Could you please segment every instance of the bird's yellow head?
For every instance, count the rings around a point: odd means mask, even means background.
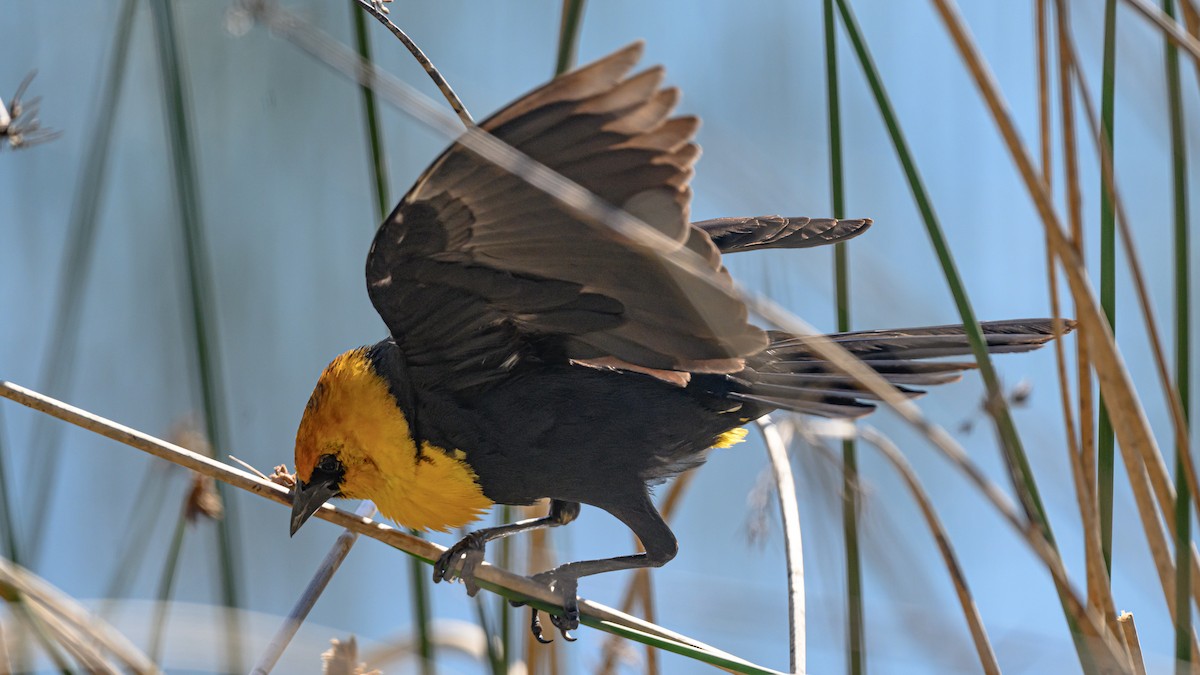
[[[443,531],[463,525],[479,517],[493,503],[484,496],[475,474],[461,451],[443,449],[424,441],[421,454],[417,452],[408,421],[377,366],[376,349],[364,347],[347,352],[334,359],[321,375],[304,412],[296,437],[295,464],[297,483],[293,498],[292,534],[329,498],[371,499],[384,516],[406,527]]]

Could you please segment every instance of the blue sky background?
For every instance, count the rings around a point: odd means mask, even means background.
[[[226,2],[181,0],[176,13],[190,86],[204,225],[216,288],[216,309],[233,453],[262,468],[290,461],[296,423],[321,367],[342,350],[382,338],[384,329],[363,291],[363,262],[376,222],[356,86],[259,28],[237,38],[225,29]],[[579,61],[590,61],[638,38],[646,40],[645,65],[661,63],[684,94],[679,110],[703,117],[693,217],[771,214],[823,216],[830,214],[821,2],[605,1],[587,5]],[[199,406],[184,298],[184,271],[149,10],[141,3],[108,171],[70,387],[50,394],[152,434],[165,435]],[[1042,227],[985,108],[929,3],[857,0],[854,5],[981,319],[1049,316]],[[117,12],[115,2],[42,3],[0,0],[0,97],[35,67],[44,125],[65,131],[56,142],[0,158],[0,378],[36,387],[46,359],[70,209],[94,119]],[[748,496],[766,465],[760,442],[714,452],[696,477],[674,526],[682,542],[679,558],[654,574],[661,624],[767,666],[787,666],[784,553],[773,511],[770,537],[761,545],[747,543]],[[954,322],[957,316],[873,101],[842,32],[840,59],[848,216],[875,218],[874,229],[851,246],[854,326],[870,329]],[[873,673],[974,672],[979,669],[944,568],[910,498],[885,461],[864,449],[868,658]],[[1079,668],[1048,575],[975,490],[892,415],[884,412],[867,420],[893,437],[916,467],[950,531],[1003,667],[1009,672],[1070,672]],[[561,2],[396,2],[391,15],[427,52],[479,120],[552,74]],[[39,572],[74,597],[102,597],[133,511],[135,487],[156,460],[79,430],[69,429]],[[1161,39],[1124,6],[1119,13],[1116,138],[1119,179],[1160,317],[1170,313],[1170,186]],[[336,576],[284,669],[312,670],[328,638],[353,633],[369,643],[404,633],[409,625],[407,560],[379,543],[362,541]],[[802,447],[798,452],[807,567],[809,671],[844,671],[843,579],[836,467]],[[338,531],[321,522],[288,540],[286,510],[253,496],[234,495],[248,607],[269,615],[284,615]],[[1082,553],[1050,349],[996,361],[1006,384],[1029,380],[1034,399],[1015,414],[1070,570],[1082,587]],[[962,0],[961,6],[1031,148],[1037,132],[1033,2]],[[1134,612],[1152,672],[1167,667],[1172,649],[1170,625],[1122,472],[1118,480],[1114,581],[1118,608]],[[834,325],[830,250],[743,254],[726,260],[735,277],[823,329]],[[394,108],[382,112],[394,200],[447,143]],[[1119,264],[1119,341],[1161,440],[1169,429],[1122,258]],[[630,535],[616,520],[589,508],[575,525],[554,534],[561,559],[614,555],[630,548]],[[216,600],[212,526],[189,531],[176,598],[203,606]],[[31,411],[3,405],[3,441],[15,475],[18,522],[28,523]],[[200,637],[205,612],[182,607],[172,625],[188,628],[169,643],[167,667],[192,671],[216,667],[219,650]],[[133,595],[152,599],[186,476],[163,470],[168,497]],[[970,375],[921,399],[926,414],[951,429],[978,415],[980,379]],[[1071,2],[1073,29],[1092,88],[1098,93],[1102,2]],[[405,50],[373,23],[376,57],[382,66],[433,97],[437,92]],[[286,3],[345,42],[351,38],[348,2]],[[990,428],[982,421],[959,440],[997,482],[1006,480]],[[1089,141],[1081,134],[1085,218],[1095,233],[1099,178]],[[432,592],[436,617],[472,620],[474,611],[458,585]],[[616,604],[627,578],[615,573],[584,581],[583,595]],[[602,634],[587,630],[565,652],[578,669],[595,665]],[[1186,61],[1183,73],[1191,158],[1197,157],[1196,73]],[[121,614],[135,640],[146,634],[146,611]],[[276,626],[268,615],[250,638],[254,655]],[[694,672],[696,664],[665,654],[665,672]],[[480,672],[468,661],[449,659],[444,672]],[[1097,258],[1096,236],[1089,233],[1088,258]]]

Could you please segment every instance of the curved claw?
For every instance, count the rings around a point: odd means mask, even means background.
[[[562,635],[563,639],[571,643],[578,639],[570,633],[576,629],[570,625],[571,622],[567,620],[565,616],[552,615],[550,617],[550,622],[554,624],[554,628],[558,628],[558,634]],[[581,624],[576,620],[575,627]]]
[[[480,590],[474,579],[474,574],[479,564],[483,559],[485,543],[472,532],[442,554],[434,564],[433,577],[433,582],[450,581],[457,579],[464,581],[469,596],[474,596]]]
[[[531,608],[531,622],[530,626],[531,632],[537,641],[542,644],[549,644],[554,641],[552,638],[548,639],[543,636],[543,628],[539,616],[539,611],[535,608]]]
[[[577,598],[577,580],[569,577],[558,578],[552,571],[533,576],[534,580],[548,584],[552,590],[559,593],[562,599],[562,615],[548,613],[552,623],[566,641],[573,642],[578,639],[570,632],[578,628],[580,615]],[[538,610],[532,609],[530,629],[534,637],[542,644],[547,644],[553,641],[544,637]],[[519,606],[524,603],[512,602],[513,606]]]
[[[568,597],[564,597],[563,615],[551,615],[551,620],[554,626],[558,629],[565,641],[572,642],[577,639],[569,632],[579,627],[579,613],[578,606],[573,593]]]

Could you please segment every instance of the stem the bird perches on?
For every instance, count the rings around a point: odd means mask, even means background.
[[[956,591],[964,617],[967,622],[982,668],[987,675],[999,675],[1000,671],[998,662],[977,607],[966,580],[966,576],[954,552],[947,534],[928,495],[917,478],[916,473],[895,444],[880,432],[870,427],[864,427],[860,433],[863,440],[878,449],[900,474],[915,499],[934,538]]]

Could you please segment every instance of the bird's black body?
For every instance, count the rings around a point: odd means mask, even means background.
[[[376,371],[388,381],[400,407],[426,440],[438,447],[460,449],[475,472],[486,496],[496,503],[520,505],[547,498],[604,506],[663,481],[702,463],[722,435],[778,408],[819,415],[853,417],[873,411],[868,392],[810,352],[802,339],[772,331],[770,346],[732,374],[689,373],[686,384],[673,383],[648,373],[576,365],[555,351],[528,354],[494,385],[450,394],[436,389],[416,393],[410,389],[396,344],[390,340],[381,341],[368,352]],[[913,396],[924,393],[910,385],[935,385],[957,380],[972,362],[922,360],[970,353],[970,346],[961,326],[937,326],[897,331],[865,331],[828,336],[879,372],[902,392]],[[983,323],[990,351],[1001,353],[1034,350],[1053,337],[1051,321],[1034,319]]]
[[[485,495],[494,502],[515,505],[528,504],[547,497],[604,507],[623,493],[637,493],[700,463],[721,435],[768,411],[764,405],[739,403],[723,396],[729,385],[724,376],[698,375],[684,388],[646,374],[573,365],[538,363],[519,368],[501,383],[485,390],[452,396],[436,392],[423,393],[407,414],[417,420],[424,438],[438,447],[460,449],[478,476]],[[396,348],[386,340],[372,349],[378,356]],[[378,370],[383,373],[396,362],[377,356]],[[391,371],[390,377],[400,381],[403,372]]]
[[[710,448],[730,442],[724,435],[775,409],[834,417],[855,417],[872,411],[871,393],[812,353],[804,339],[755,327],[722,262],[722,254],[773,248],[801,248],[847,240],[867,230],[872,221],[770,217],[690,221],[690,180],[700,148],[693,142],[699,119],[669,116],[680,94],[662,86],[661,67],[627,76],[641,53],[636,44],[540,87],[489,118],[480,128],[653,228],[664,250],[657,250],[587,221],[531,185],[454,144],[425,172],[376,233],[366,264],[367,293],[389,329],[390,339],[337,358],[322,376],[296,439],[300,496],[294,501],[293,532],[328,497],[347,493],[389,504],[401,523],[406,512],[434,529],[461,525],[490,503],[525,504],[550,497],[549,516],[473,532],[439,559],[434,579],[460,577],[475,591],[471,578],[487,541],[525,530],[569,523],[584,503],[604,509],[629,526],[644,546],[645,553],[564,564],[539,576],[562,595],[564,612],[553,620],[563,632],[578,625],[575,591],[578,578],[613,570],[662,565],[676,554],[676,539],[651,502],[648,487],[703,462]],[[972,362],[922,360],[970,354],[970,345],[959,325],[890,331],[870,331],[829,336],[909,396],[957,378]],[[983,323],[990,352],[1034,350],[1055,335],[1049,319]],[[417,504],[410,494],[444,501],[455,516],[438,519],[437,504]],[[437,467],[435,480],[421,473],[422,459]],[[675,265],[682,251],[690,265]]]

